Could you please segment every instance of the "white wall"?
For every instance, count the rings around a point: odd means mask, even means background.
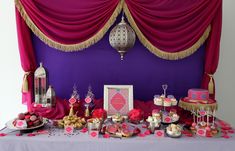
[[[220,58],[219,66],[215,75],[216,85],[216,90],[217,94],[216,95],[217,100],[219,103],[219,107],[218,116],[232,124],[234,127],[235,125],[235,72],[235,11],[234,7],[235,5],[235,1],[233,0],[224,0],[223,3],[223,25],[222,30]]]
[[[0,51],[0,95],[0,129],[4,125],[6,121],[10,119],[15,117],[19,112],[26,110],[25,106],[21,104],[21,85],[23,73],[20,64],[18,49],[16,30],[15,20],[14,5],[14,0],[1,0],[0,9]]]
[[[23,74],[20,64],[17,41],[16,29],[15,22],[14,5],[14,1],[3,0],[5,1],[1,1],[0,10],[0,72],[0,127],[2,127],[6,121],[10,119],[15,117],[19,112],[27,110],[25,106],[21,104],[21,86]],[[235,102],[235,98],[232,96],[235,95],[235,58],[235,40],[234,42],[235,34],[235,9],[234,11],[235,1],[233,0],[224,0],[223,9],[223,25],[221,47],[221,53],[220,62],[219,66],[218,71],[215,76],[217,89],[217,99],[219,103],[219,107],[218,116],[230,122],[235,126],[235,116],[234,112]]]

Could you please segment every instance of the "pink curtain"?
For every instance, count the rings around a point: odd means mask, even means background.
[[[222,21],[222,3],[218,6],[218,10],[215,14],[215,16],[211,23],[212,25],[212,30],[210,35],[207,41],[206,54],[204,69],[205,70],[202,82],[202,88],[208,89],[209,84],[207,83],[211,83],[212,84],[211,87],[213,88],[209,88],[211,92],[211,98],[215,98],[215,84],[214,80],[213,75],[216,71],[218,65],[219,59],[220,40],[221,35]]]
[[[30,30],[23,19],[22,18],[17,9],[16,11],[16,17],[17,27],[18,43],[19,51],[20,55],[21,65],[26,74],[25,73],[25,77],[28,83],[28,90],[24,91],[22,89],[22,102],[23,104],[27,104],[28,108],[28,110],[31,110],[31,104],[33,101],[33,73],[37,66],[36,63],[34,51],[32,44],[31,38],[31,34]]]

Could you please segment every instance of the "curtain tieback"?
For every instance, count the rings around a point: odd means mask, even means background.
[[[29,88],[28,81],[28,79],[27,79],[31,72],[32,71],[27,71],[29,72],[25,72],[24,74],[22,88],[22,92],[24,93],[28,92]]]
[[[210,79],[208,84],[208,88],[209,94],[214,94],[214,85],[213,74],[206,73],[209,77]]]

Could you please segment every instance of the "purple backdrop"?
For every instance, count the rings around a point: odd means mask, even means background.
[[[200,87],[203,71],[205,46],[203,46],[194,54],[182,60],[174,61],[169,61],[158,58],[149,51],[137,40],[134,47],[126,54],[123,61],[120,60],[120,56],[109,44],[108,36],[110,32],[108,32],[105,37],[96,44],[82,51],[66,53],[54,49],[45,44],[34,35],[32,37],[36,53],[37,63],[42,62],[46,68],[49,75],[49,82],[55,89],[56,95],[62,98],[69,98],[72,92],[72,88],[75,83],[77,85],[80,96],[84,98],[87,92],[88,85],[91,85],[97,99],[103,97],[103,84],[116,85],[122,84],[120,85],[130,84],[134,86],[134,99],[148,100],[153,98],[154,94],[161,94],[162,90],[161,85],[166,83],[168,86],[168,94],[173,94],[178,98],[187,95],[187,90],[190,88]]]

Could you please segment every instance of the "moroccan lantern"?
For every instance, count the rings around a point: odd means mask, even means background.
[[[111,46],[118,51],[118,52],[121,56],[121,60],[123,60],[124,55],[128,50],[129,49],[133,47],[135,42],[136,36],[134,30],[124,21],[124,17],[122,15],[122,19],[121,22],[112,29],[109,36],[109,41]]]
[[[45,68],[43,67],[42,63],[40,63],[40,67],[37,68],[34,74],[34,90],[35,100],[35,104],[39,104],[42,105],[46,104],[46,100],[45,97],[47,89],[47,80]]]
[[[46,93],[46,107],[55,107],[56,105],[56,95],[54,90],[52,86],[50,84],[49,87]]]

